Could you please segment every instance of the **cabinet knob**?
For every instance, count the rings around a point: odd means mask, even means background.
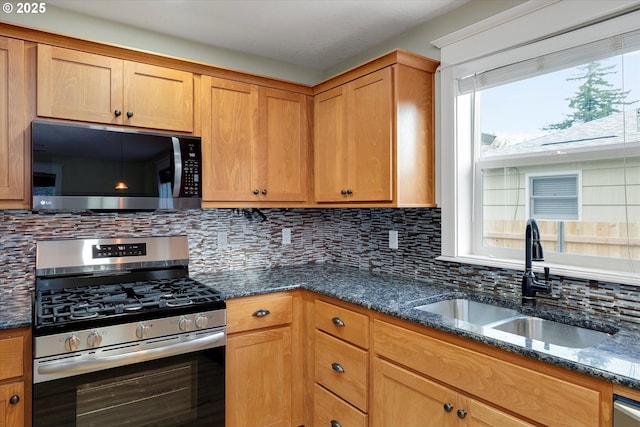
[[[14,405],[20,402],[20,397],[18,395],[14,395],[10,397],[9,402],[10,404]]]
[[[342,365],[336,362],[333,362],[331,365],[332,368],[335,372],[340,373],[344,373],[345,371],[345,370]]]
[[[267,189],[264,189],[260,192],[264,195],[267,195]]]
[[[266,309],[261,309],[256,311],[251,315],[254,317],[264,317],[270,314],[270,311]]]
[[[353,194],[353,191],[351,189],[347,189],[346,192],[347,195],[349,195]]]
[[[342,427],[340,423],[336,420],[332,420],[330,421],[331,427]]]
[[[463,419],[466,417],[467,413],[467,411],[463,409],[459,409],[457,412],[457,414],[458,418]]]
[[[259,194],[259,190],[258,189],[254,189],[253,192],[254,195],[258,195]]]
[[[117,109],[114,112],[115,117],[119,117],[122,113],[121,110]]]
[[[341,192],[342,195],[346,195],[347,194],[347,190],[346,189],[342,189]]]
[[[341,319],[338,317],[333,317],[331,320],[334,325],[336,326],[343,327],[345,326],[345,322]]]
[[[448,413],[452,411],[454,406],[450,403],[446,403],[443,405],[444,411]]]
[[[131,118],[132,117],[134,113],[131,111],[127,111],[127,113],[126,114],[128,118]]]

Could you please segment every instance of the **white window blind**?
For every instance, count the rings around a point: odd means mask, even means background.
[[[640,50],[640,30],[619,35],[541,56],[505,66],[480,72],[458,79],[458,88],[460,95],[489,88],[567,68],[595,61],[615,55]]]
[[[578,176],[576,173],[572,175],[548,176],[534,176],[530,177],[530,215],[538,219],[557,220],[579,220]]]

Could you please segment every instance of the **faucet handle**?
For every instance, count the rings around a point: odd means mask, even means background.
[[[550,268],[546,266],[544,268],[544,280],[547,281],[549,280]]]

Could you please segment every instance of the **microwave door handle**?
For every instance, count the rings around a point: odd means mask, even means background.
[[[182,177],[182,163],[180,143],[179,139],[176,137],[172,137],[172,141],[174,162],[174,171],[173,194],[172,193],[173,198],[179,198],[181,189]]]

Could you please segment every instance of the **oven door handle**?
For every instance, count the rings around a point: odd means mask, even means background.
[[[218,332],[207,336],[184,342],[156,348],[140,350],[135,352],[102,357],[94,359],[63,362],[58,361],[47,364],[39,365],[37,369],[40,375],[63,373],[72,375],[100,370],[136,363],[167,357],[224,345],[226,336],[225,332]]]

